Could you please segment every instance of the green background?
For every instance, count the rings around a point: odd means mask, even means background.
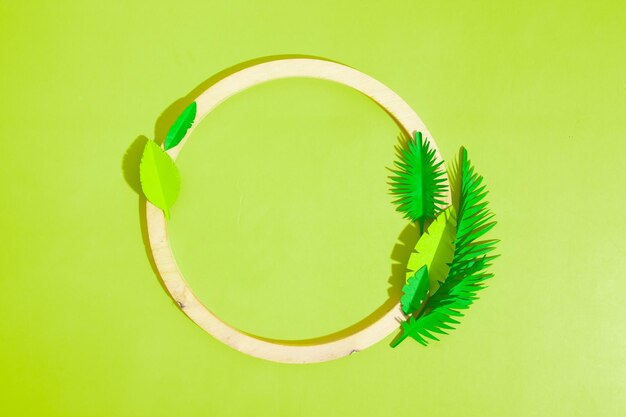
[[[1,0],[0,5],[0,172],[2,249],[0,275],[0,416],[387,416],[618,416],[626,413],[625,238],[624,210],[626,82],[626,14],[622,1],[266,1],[24,2]],[[178,111],[219,72],[241,62],[282,54],[305,54],[333,59],[366,72],[398,92],[425,121],[447,160],[464,144],[491,191],[490,200],[500,222],[491,235],[502,239],[494,278],[456,332],[425,348],[409,340],[393,351],[388,339],[349,358],[306,366],[277,364],[246,356],[214,340],[183,315],[165,293],[150,265],[142,237],[136,170],[138,150],[147,138],[161,140]],[[263,84],[232,98],[204,119],[178,160],[184,188],[172,212],[171,241],[182,270],[199,297],[222,318],[244,330],[270,337],[307,338],[338,331],[364,318],[388,301],[389,282],[397,277],[411,232],[393,207],[385,185],[399,128],[373,103],[352,90],[324,81],[293,79]]]

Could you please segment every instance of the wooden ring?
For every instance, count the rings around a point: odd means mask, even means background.
[[[147,227],[153,259],[166,288],[183,312],[204,330],[220,341],[245,354],[272,361],[286,363],[309,363],[322,362],[338,358],[363,350],[390,335],[405,318],[399,302],[380,318],[369,326],[345,337],[316,344],[301,344],[289,341],[274,341],[244,333],[223,322],[201,303],[187,284],[178,266],[168,241],[166,220],[162,210],[147,201],[146,214]],[[353,68],[335,62],[308,58],[290,58],[270,61],[245,68],[222,79],[208,88],[196,99],[197,111],[195,122],[178,145],[167,151],[172,158],[176,158],[194,128],[211,110],[230,97],[243,90],[261,83],[282,78],[303,77],[328,80],[353,88],[372,99],[393,117],[406,134],[412,135],[416,131],[420,131],[435,151],[437,161],[442,161],[441,154],[423,122],[405,101],[390,89],[375,79]],[[447,204],[452,203],[448,192],[443,199]],[[448,185],[447,175],[444,182]]]

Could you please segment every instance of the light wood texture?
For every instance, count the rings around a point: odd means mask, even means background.
[[[166,220],[161,210],[147,202],[147,225],[152,254],[161,277],[167,289],[184,313],[202,328],[218,340],[246,354],[272,361],[287,363],[310,363],[328,361],[360,351],[380,341],[398,329],[399,325],[405,318],[398,303],[379,319],[364,329],[339,339],[311,345],[271,341],[244,333],[223,322],[201,303],[191,290],[178,267],[168,240]],[[184,146],[194,128],[211,110],[236,93],[258,84],[272,80],[293,77],[305,77],[323,79],[339,83],[359,91],[376,102],[392,116],[408,135],[420,130],[435,150],[437,159],[441,161],[441,155],[427,128],[409,105],[390,89],[375,79],[352,68],[330,61],[305,58],[293,58],[266,62],[246,68],[224,78],[211,86],[196,99],[197,107],[196,120],[181,143],[167,152],[175,159]],[[444,197],[445,205],[450,205],[450,194]]]

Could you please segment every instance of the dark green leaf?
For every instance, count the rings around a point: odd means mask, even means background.
[[[165,139],[164,146],[165,150],[168,150],[178,145],[194,122],[196,115],[197,106],[195,100],[185,109],[172,125],[169,130]]]
[[[429,283],[428,270],[426,265],[424,265],[410,277],[406,285],[403,286],[402,290],[403,294],[401,298],[402,311],[407,315],[419,309],[421,305],[427,298],[429,287]]]
[[[398,205],[397,210],[404,213],[404,217],[419,223],[423,231],[424,223],[434,219],[441,209],[443,198],[447,191],[445,183],[445,172],[442,168],[443,161],[436,162],[434,149],[430,148],[430,143],[423,138],[421,132],[415,132],[415,136],[409,139],[406,148],[398,147],[397,152],[399,160],[395,162],[396,169],[393,170],[394,175],[391,176],[391,191],[398,198],[393,202]]]

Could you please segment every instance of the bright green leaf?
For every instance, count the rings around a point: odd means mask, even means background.
[[[146,197],[150,202],[164,211],[165,216],[169,219],[170,215],[170,209],[178,196],[180,189],[180,178],[178,170],[171,157],[159,146],[153,141],[148,141],[145,146],[140,165],[140,177],[142,189]]]
[[[449,264],[452,260],[454,256],[454,244],[456,229],[456,212],[453,206],[449,206],[445,211],[441,212],[433,222],[428,227],[419,239],[414,250],[410,256],[407,265],[407,280],[420,268],[424,265],[428,267],[430,286],[430,293],[434,292],[439,286],[439,282],[444,281],[448,274],[449,270]]]

